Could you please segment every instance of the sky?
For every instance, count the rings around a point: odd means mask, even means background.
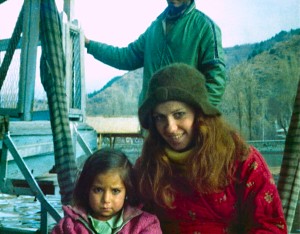
[[[300,0],[205,0],[195,0],[197,8],[207,15],[218,24],[222,31],[222,39],[223,47],[225,48],[248,43],[254,43],[266,40],[272,37],[283,30],[288,31],[292,29],[300,28]],[[75,0],[74,16],[78,21],[85,35],[90,39],[121,47],[125,46],[136,39],[142,34],[155,18],[164,10],[167,5],[167,0],[111,0],[107,1],[99,0]],[[102,88],[109,80],[118,75],[128,72],[110,67],[94,59],[91,55],[85,54],[85,65],[86,89],[88,93]],[[10,38],[16,20],[23,2],[22,0],[8,0],[0,5],[0,13],[1,19],[6,19],[0,21],[0,39]],[[62,0],[56,0],[59,11],[63,10],[63,5]]]

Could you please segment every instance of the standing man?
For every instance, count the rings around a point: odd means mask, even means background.
[[[209,99],[212,104],[216,106],[220,103],[222,97],[225,89],[226,77],[225,71],[224,52],[222,46],[221,33],[220,29],[210,18],[200,11],[196,9],[195,0],[167,0],[168,5],[166,9],[159,15],[139,38],[125,47],[121,48],[90,40],[85,37],[85,44],[88,53],[92,55],[98,60],[117,69],[128,70],[134,70],[143,67],[143,79],[142,90],[139,99],[139,106],[144,99],[152,74],[159,69],[167,65],[177,62],[185,63],[195,67],[205,75],[207,88],[209,93]]]

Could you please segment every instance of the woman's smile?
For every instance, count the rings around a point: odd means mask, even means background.
[[[185,149],[190,146],[193,141],[194,137],[194,132],[193,125],[195,117],[195,113],[193,109],[188,105],[182,102],[174,101],[168,101],[157,105],[153,112],[153,116],[157,130],[161,136],[172,149],[176,151],[181,151]]]

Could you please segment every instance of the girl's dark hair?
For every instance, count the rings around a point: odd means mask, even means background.
[[[117,169],[126,189],[127,202],[131,205],[134,206],[138,205],[138,200],[136,190],[136,182],[133,170],[132,165],[125,154],[119,150],[107,148],[103,148],[95,152],[89,157],[87,159],[84,164],[81,172],[77,180],[73,193],[73,205],[85,210],[89,211],[89,195],[90,189],[95,178],[98,174],[105,173],[111,170]]]

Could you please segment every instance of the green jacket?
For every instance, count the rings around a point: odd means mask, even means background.
[[[165,66],[175,62],[182,62],[194,66],[205,75],[206,81],[211,103],[217,106],[220,102],[225,89],[226,77],[225,73],[224,52],[222,47],[221,32],[219,28],[213,21],[200,11],[196,9],[194,1],[180,17],[180,18],[170,23],[170,27],[167,33],[166,28],[166,13],[168,8],[156,19],[138,39],[131,43],[126,47],[121,48],[93,41],[90,41],[87,52],[92,55],[98,60],[106,64],[122,70],[133,70],[144,67],[143,74],[143,81],[142,90],[140,95],[139,104],[143,101],[146,93],[151,76],[157,70]]]

